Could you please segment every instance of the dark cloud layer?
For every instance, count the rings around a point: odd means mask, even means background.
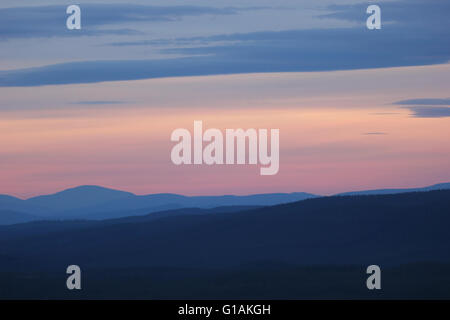
[[[129,4],[81,4],[82,25],[82,29],[74,31],[67,30],[66,25],[66,20],[68,16],[66,13],[67,6],[62,5],[27,7],[17,7],[0,9],[0,40],[5,40],[17,38],[51,37],[60,36],[90,36],[108,34],[124,35],[142,33],[137,30],[120,27],[121,24],[132,22],[153,21],[173,21],[188,16],[211,15],[232,15],[244,10],[255,10],[262,9],[257,7],[247,8],[235,8],[231,7],[223,8],[192,6],[153,6]],[[100,29],[100,27],[107,26],[111,27],[115,25],[119,25],[108,30]]]
[[[380,5],[382,21],[387,26],[392,23],[398,26],[410,28],[411,33],[418,32],[417,28],[438,29],[444,29],[450,27],[450,21],[446,16],[450,11],[450,1],[446,0],[402,0],[400,1],[392,1],[380,3],[373,2],[371,3],[364,3],[349,5],[332,5],[327,8],[333,12],[322,16],[324,18],[333,18],[365,24],[367,18],[366,9],[369,4],[375,4]]]
[[[411,110],[413,117],[424,118],[435,118],[450,117],[450,98],[417,98],[415,99],[410,99],[398,101],[393,104],[398,105],[403,105],[405,109]]]
[[[435,118],[450,117],[450,107],[445,107],[425,106],[407,106],[409,107],[404,107],[412,112],[412,116],[414,117],[421,118]]]
[[[349,28],[255,32],[243,34],[218,35],[207,37],[186,38],[173,40],[183,42],[184,47],[161,50],[169,57],[172,55],[185,56],[181,58],[151,60],[94,61],[58,64],[34,68],[6,71],[0,71],[0,86],[31,86],[145,79],[179,76],[190,76],[268,72],[325,71],[439,64],[450,61],[450,28],[445,28],[449,24],[448,11],[442,11],[448,6],[445,2],[437,0],[423,1],[414,0],[384,3],[381,10],[385,12],[403,5],[401,12],[391,18],[398,23],[384,24],[381,30],[367,30],[364,26]],[[334,17],[347,18],[361,19],[361,12],[354,12],[354,6],[340,6],[335,8]],[[135,41],[126,43],[115,43],[114,45],[130,46],[140,44]],[[436,18],[443,23],[441,28],[436,28]],[[411,21],[412,25],[407,24],[406,20]],[[429,3],[436,3],[435,7]],[[201,45],[195,44],[202,41]]]

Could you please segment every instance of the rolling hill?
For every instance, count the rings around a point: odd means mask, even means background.
[[[0,227],[2,245],[1,256],[14,256],[25,265],[48,267],[47,260],[40,257],[47,257],[57,265],[67,263],[74,259],[87,266],[177,266],[194,267],[199,265],[213,267],[235,266],[244,263],[273,260],[297,264],[354,264],[376,262],[384,264],[396,264],[421,261],[450,261],[450,244],[448,230],[450,219],[450,191],[433,191],[392,195],[332,197],[318,198],[297,202],[236,212],[223,213],[219,210],[185,209],[165,212],[156,217],[151,214],[145,216],[93,222],[38,222],[46,231],[35,236],[33,231],[22,233],[26,239],[26,243],[14,234],[23,228],[23,225]],[[3,261],[2,266],[9,264]]]
[[[316,198],[268,207],[231,207],[213,209],[189,208],[124,218],[100,221],[42,221],[0,227],[0,280],[8,284],[9,291],[0,288],[0,297],[67,297],[68,293],[61,285],[64,281],[64,269],[71,264],[80,265],[90,285],[77,297],[90,298],[231,298],[343,298],[373,297],[364,288],[365,266],[372,264],[381,265],[388,283],[387,289],[376,296],[403,298],[450,297],[450,279],[447,275],[450,270],[450,235],[447,228],[450,223],[450,189],[389,195],[339,196]]]
[[[78,219],[101,220],[147,214],[153,212],[172,210],[183,208],[200,208],[209,209],[222,206],[269,206],[319,197],[318,195],[303,192],[258,194],[240,196],[234,195],[212,196],[186,196],[167,193],[143,195],[136,195],[132,193],[96,186],[85,185],[64,190],[53,194],[34,197],[24,200],[6,195],[0,195],[0,211],[10,213],[8,217],[0,215],[0,225],[8,224],[16,220],[20,222],[33,221],[35,217],[46,220],[69,220]],[[421,188],[401,189],[384,189],[359,191],[342,193],[338,195],[363,195],[394,194],[418,191],[445,190],[450,189],[450,183],[443,183]],[[18,213],[18,217],[13,218],[14,212]]]
[[[415,188],[393,189],[384,189],[368,190],[349,192],[341,193],[337,195],[368,195],[391,194],[395,194],[411,192],[418,192],[438,190],[449,190],[450,188],[450,183],[439,183],[441,184],[437,184],[430,186],[419,188]]]
[[[45,220],[63,220],[84,219],[99,220],[146,214],[159,211],[183,208],[196,207],[205,209],[223,206],[259,206],[281,204],[316,197],[315,195],[306,193],[290,193],[260,194],[244,196],[227,195],[221,196],[186,196],[174,194],[161,194],[137,195],[127,192],[95,186],[78,186],[54,194],[39,196],[24,200],[5,195],[0,195],[0,211],[20,212],[39,217]],[[0,214],[0,225],[7,224],[6,218],[4,222]]]

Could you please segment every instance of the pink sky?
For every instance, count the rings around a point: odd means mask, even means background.
[[[146,80],[84,85],[50,86],[27,88],[0,88],[1,103],[0,134],[0,193],[24,197],[55,192],[76,185],[92,184],[130,191],[139,194],[170,192],[190,195],[209,194],[245,194],[269,192],[306,192],[326,194],[355,190],[394,187],[415,187],[450,181],[450,118],[414,118],[408,109],[393,105],[395,101],[418,98],[447,98],[450,81],[450,65],[313,73],[259,74]],[[192,132],[194,120],[202,120],[205,128],[231,129],[238,128],[280,128],[280,170],[276,176],[259,176],[259,165],[209,166],[174,166],[170,159],[170,151],[174,144],[170,140],[170,133],[177,128],[186,128]],[[75,101],[120,101],[124,103],[109,105],[79,105]]]

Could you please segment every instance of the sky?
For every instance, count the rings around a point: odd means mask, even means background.
[[[450,87],[450,41],[450,2],[442,0],[378,1],[382,11],[382,29],[369,31],[365,26],[367,1],[276,1],[190,1],[113,1],[79,2],[82,14],[82,30],[67,30],[65,8],[73,2],[49,1],[6,1],[0,3],[0,193],[24,198],[86,184],[100,185],[141,194],[167,192],[191,195],[210,194],[248,194],[268,192],[306,192],[325,194],[366,189],[421,186],[450,181]],[[280,129],[280,171],[274,176],[259,176],[259,166],[176,166],[170,161],[171,132],[177,128],[193,129],[193,120],[202,120],[205,129],[254,128]]]

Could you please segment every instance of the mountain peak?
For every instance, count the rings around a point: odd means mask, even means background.
[[[122,193],[131,195],[135,195],[133,193],[114,189],[104,187],[96,185],[81,185],[76,187],[68,188],[66,189],[56,193],[54,195],[58,194],[67,193],[75,193],[92,192],[113,193]]]
[[[83,185],[63,190],[53,194],[34,197],[26,200],[29,203],[47,208],[51,211],[56,211],[67,210],[67,208],[81,208],[99,204],[115,200],[122,199],[134,196],[133,193],[112,189],[94,185]]]

